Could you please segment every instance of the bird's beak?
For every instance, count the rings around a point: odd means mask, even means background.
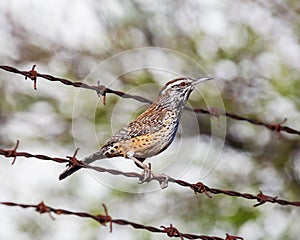
[[[192,79],[194,80],[192,84],[194,86],[200,83],[200,82],[209,81],[207,80],[211,80],[214,78],[210,77],[204,77],[200,78]]]

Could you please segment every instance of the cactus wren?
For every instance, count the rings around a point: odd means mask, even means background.
[[[122,156],[133,160],[136,164],[138,166],[144,169],[144,178],[139,182],[144,182],[149,177],[150,167],[142,163],[145,159],[156,155],[164,151],[172,142],[176,134],[183,109],[185,106],[190,94],[198,83],[211,79],[213,78],[200,78],[196,79],[188,78],[177,78],[166,83],[156,99],[153,102],[144,112],[126,126],[120,130],[98,151],[84,159],[83,162],[89,164],[99,159],[117,157]],[[59,177],[60,180],[64,179],[81,168],[80,166],[69,166]]]

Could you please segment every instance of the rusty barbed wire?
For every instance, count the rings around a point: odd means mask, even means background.
[[[255,200],[258,202],[252,206],[256,207],[266,203],[275,203],[281,205],[288,205],[298,207],[300,207],[300,201],[290,201],[267,195],[260,191],[257,195],[247,193],[243,193],[236,191],[213,188],[206,186],[203,182],[191,183],[181,180],[170,177],[167,182],[172,182],[183,187],[187,187],[194,191],[195,194],[200,193],[204,193],[207,197],[211,198],[211,194],[217,195],[222,194],[229,196],[242,198],[251,200]],[[67,163],[68,165],[77,166],[88,169],[91,169],[98,172],[106,172],[113,175],[122,175],[126,177],[132,178],[136,178],[140,179],[143,175],[135,172],[123,172],[119,170],[103,168],[103,167],[89,165],[77,159],[76,156],[78,149],[76,149],[74,154],[65,158],[50,157],[46,155],[38,154],[33,154],[26,152],[18,152],[16,148],[20,145],[18,140],[16,146],[12,149],[8,150],[0,149],[0,154],[8,158],[13,158],[12,164],[16,162],[16,158],[20,156],[27,158],[36,158],[42,160],[48,160],[53,161],[59,163]],[[155,180],[161,183],[166,179],[161,176],[153,176],[149,181]]]
[[[59,215],[71,215],[83,218],[88,218],[93,220],[97,222],[101,225],[106,226],[109,222],[110,232],[112,232],[112,224],[123,225],[123,226],[128,225],[136,229],[141,229],[156,233],[164,233],[170,237],[178,237],[182,240],[185,238],[188,239],[216,240],[243,240],[243,237],[230,235],[226,232],[226,238],[222,238],[213,236],[203,235],[199,235],[186,233],[182,233],[176,228],[172,224],[168,227],[162,226],[159,228],[151,226],[133,222],[123,219],[113,219],[108,213],[106,205],[102,204],[105,214],[105,215],[101,214],[93,215],[89,213],[85,212],[76,212],[68,210],[62,209],[57,209],[46,205],[43,201],[38,204],[24,204],[12,202],[0,202],[0,204],[8,206],[17,206],[23,208],[34,208],[37,212],[41,214],[48,213],[51,219],[55,218],[50,214],[53,213]]]
[[[83,88],[96,91],[99,96],[103,96],[103,104],[105,104],[106,94],[114,94],[123,98],[130,98],[145,103],[152,103],[152,101],[148,99],[141,96],[128,94],[121,91],[114,90],[100,84],[98,80],[98,86],[94,86],[78,81],[74,82],[67,79],[62,78],[58,78],[48,74],[44,74],[38,73],[35,69],[36,65],[33,65],[32,69],[28,71],[22,71],[12,66],[0,65],[0,69],[13,73],[24,75],[25,79],[30,78],[34,83],[34,89],[37,90],[37,77],[43,78],[47,80],[57,82],[61,82],[62,84],[79,88]],[[199,108],[194,109],[187,107],[185,107],[186,110],[195,112],[196,113],[208,114],[212,117],[217,117],[224,116],[240,121],[245,121],[251,124],[264,127],[272,131],[275,131],[278,135],[278,139],[280,139],[280,132],[287,132],[285,133],[300,135],[300,131],[284,125],[286,119],[279,123],[271,124],[273,123],[268,123],[254,119],[241,116],[237,114],[227,112],[220,109],[214,108],[208,109],[210,110]]]
[[[60,82],[65,85],[72,86],[78,88],[82,88],[96,91],[97,94],[103,96],[103,104],[105,104],[105,100],[106,94],[111,93],[109,94],[114,94],[123,98],[131,98],[141,102],[147,103],[151,103],[152,101],[141,96],[133,95],[125,93],[121,91],[117,91],[106,87],[103,85],[99,85],[99,81],[97,86],[90,85],[83,82],[78,81],[74,82],[64,78],[59,78],[48,74],[44,74],[38,73],[35,69],[36,65],[33,65],[32,69],[29,71],[22,71],[12,66],[0,65],[0,69],[25,76],[25,80],[28,78],[32,80],[34,83],[34,89],[37,90],[37,79],[38,77],[43,78],[47,80],[56,82]]]

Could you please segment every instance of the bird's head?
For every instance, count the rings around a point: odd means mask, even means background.
[[[213,78],[209,78],[205,77],[206,78],[195,78],[197,79],[189,78],[180,78],[174,79],[165,84],[165,85],[162,90],[161,90],[157,99],[157,104],[162,105],[170,109],[182,109],[185,105],[189,97],[189,96],[194,89],[196,85],[202,82],[212,79]]]
[[[159,95],[160,96],[166,95],[166,97],[171,97],[187,99],[192,91],[194,90],[195,86],[201,82],[202,82],[213,79],[214,78],[210,78],[204,77],[202,78],[195,78],[197,79],[189,78],[180,78],[174,79],[165,84]]]

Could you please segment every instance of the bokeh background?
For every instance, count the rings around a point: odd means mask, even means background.
[[[84,80],[96,85],[98,80],[111,85],[115,89],[143,95],[153,99],[162,85],[174,75],[189,73],[184,62],[176,61],[176,73],[163,74],[149,69],[127,72],[131,58],[108,64],[106,69],[99,71],[99,64],[116,55],[132,49],[150,47],[175,51],[196,61],[202,67],[200,73],[213,76],[215,81],[202,87],[201,94],[194,94],[189,103],[195,107],[208,107],[215,106],[240,115],[271,123],[280,123],[287,117],[286,125],[300,130],[299,98],[300,54],[299,38],[300,28],[300,2],[295,0],[277,1],[248,0],[244,1],[223,0],[179,1],[59,1],[13,0],[0,2],[0,63],[27,70],[35,63],[39,72],[78,81]],[[19,158],[13,167],[8,159],[0,157],[0,200],[27,203],[37,203],[43,200],[51,206],[77,211],[102,212],[101,202],[106,204],[112,216],[159,227],[171,223],[183,232],[213,235],[224,237],[226,233],[239,235],[249,239],[296,239],[299,235],[299,208],[268,204],[253,209],[254,202],[226,196],[215,196],[210,200],[204,195],[194,195],[191,191],[172,185],[162,191],[155,185],[138,185],[135,181],[117,177],[93,175],[83,171],[60,183],[57,178],[64,166],[55,163]],[[76,147],[81,147],[79,155],[83,157],[94,151],[118,129],[143,110],[146,105],[129,100],[122,100],[114,96],[108,96],[105,107],[95,93],[76,89],[59,84],[38,79],[38,91],[34,91],[30,80],[24,81],[22,77],[0,70],[0,144],[2,148],[12,148],[18,138],[21,142],[20,150],[60,157],[71,155]],[[290,200],[300,200],[300,159],[299,136],[282,133],[279,141],[275,132],[243,122],[221,118],[219,123],[205,115],[193,116],[186,113],[173,147],[151,162],[156,167],[174,157],[177,147],[181,146],[182,161],[171,162],[175,170],[186,168],[186,164],[191,155],[201,158],[201,149],[215,149],[215,155],[205,161],[193,162],[188,171],[177,176],[192,182],[202,181],[209,186],[256,194],[260,190],[267,194]],[[41,216],[33,211],[0,206],[1,219],[0,230],[0,239],[146,239],[167,239],[166,236],[120,226],[113,226],[113,232],[91,221],[68,216],[57,216],[54,222],[47,214]],[[147,65],[150,56],[159,63],[173,67],[174,59],[162,50],[160,54],[146,55],[138,60]],[[102,163],[111,164],[120,169],[136,169],[127,159]],[[190,129],[190,120],[198,130]],[[191,70],[193,77],[198,72],[196,68]],[[116,81],[104,82],[108,76]],[[200,149],[200,153],[194,154],[194,148]],[[212,139],[217,144],[210,145]]]

